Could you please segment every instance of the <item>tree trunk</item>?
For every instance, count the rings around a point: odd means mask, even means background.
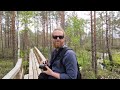
[[[45,15],[44,17],[45,13],[46,12],[42,11],[42,30],[43,28],[42,33],[43,36],[42,41],[42,45],[43,51],[44,53],[45,45]]]
[[[96,11],[94,11],[94,55],[95,67],[95,75],[97,78],[97,65],[96,52]]]
[[[6,32],[7,32],[6,28],[7,24],[6,26],[7,23],[6,14],[7,11],[5,11],[5,24],[4,28],[5,26],[4,30],[5,42],[4,40],[5,44],[5,50],[7,46],[7,41]]]
[[[8,49],[9,47],[9,14],[8,16],[9,12],[7,12],[6,19],[7,23],[6,21],[6,27],[7,39],[7,45],[6,45]]]
[[[1,58],[4,58],[4,54],[3,47],[3,42],[2,29],[2,15],[3,11],[0,11],[0,49],[2,53],[1,56],[2,54]]]
[[[103,58],[102,56],[103,60],[104,65],[105,64],[104,55],[105,49],[104,51],[105,47],[104,35],[103,22],[103,18],[102,19],[102,44],[103,54]],[[103,17],[102,15],[101,13],[101,17]]]
[[[64,11],[60,11],[60,16],[61,22],[61,26],[63,29],[64,31],[65,29],[65,16]]]
[[[108,35],[108,19],[107,10],[106,12],[106,40],[107,50],[109,57],[109,61],[110,59],[111,66],[113,66],[113,62],[111,53],[109,43],[110,45]],[[112,71],[112,68],[111,69]]]
[[[49,12],[49,22],[50,28],[50,32],[49,36],[50,34],[49,39],[50,37],[49,42],[50,40],[49,44],[50,43],[49,45],[50,49],[50,54],[52,51],[52,43],[51,32],[52,20],[51,16],[51,12]]]
[[[45,19],[46,23],[46,45],[48,48],[48,12],[46,10],[46,16],[45,14],[46,17],[46,21]]]
[[[17,11],[17,38],[18,36],[17,40],[17,44],[18,50],[17,49],[18,56],[18,60],[20,57],[20,38],[19,25],[19,11]]]
[[[91,45],[92,57],[92,67],[94,71],[94,44],[93,37],[94,39],[93,34],[93,20],[92,15],[92,11],[90,12],[91,20]]]
[[[1,38],[2,50],[2,58],[4,58],[4,46],[3,48],[4,44],[3,41],[4,41],[2,32],[1,32],[1,36],[2,34]],[[3,28],[3,24],[2,27],[1,31],[3,30],[4,26]]]
[[[2,47],[2,42],[1,44],[2,40],[2,11],[0,11],[0,50]]]
[[[15,55],[16,50],[16,46],[15,43],[16,45],[15,41],[16,43],[15,38],[15,11],[12,11],[12,37],[13,43],[12,41],[13,51],[13,64],[15,67],[16,61],[16,53]]]
[[[113,25],[113,14],[112,12],[112,16],[111,20],[112,18],[111,22],[112,20],[111,24],[112,26],[111,25],[112,31],[112,42],[111,46],[113,46],[113,28],[114,30]]]
[[[10,47],[12,48],[13,47],[12,44],[12,18],[11,16],[10,27]]]

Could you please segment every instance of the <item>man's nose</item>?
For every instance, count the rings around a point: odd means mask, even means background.
[[[59,37],[56,38],[59,39]]]

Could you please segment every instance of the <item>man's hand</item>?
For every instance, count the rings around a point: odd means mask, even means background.
[[[44,66],[48,69],[42,72],[45,73],[48,75],[51,75],[51,77],[53,72],[48,66]]]
[[[60,79],[60,74],[52,71],[48,66],[44,66],[48,69],[47,70],[42,72],[45,73],[48,75],[50,75],[58,79]]]

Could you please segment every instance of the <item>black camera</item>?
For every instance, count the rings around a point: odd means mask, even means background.
[[[46,66],[45,68],[46,64],[41,64],[40,63],[39,68],[44,70],[45,72],[47,70]]]

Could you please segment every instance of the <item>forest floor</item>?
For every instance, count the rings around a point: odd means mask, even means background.
[[[13,64],[12,60],[8,59],[7,60],[5,59],[0,59],[0,79],[1,79],[13,68]]]

